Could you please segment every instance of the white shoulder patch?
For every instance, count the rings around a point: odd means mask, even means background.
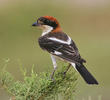
[[[68,35],[68,41],[67,39],[68,44],[71,44],[71,39]]]
[[[71,39],[68,35],[68,40],[67,41],[61,40],[57,38],[53,37],[48,38],[48,39],[58,42],[65,44],[66,44],[70,45],[71,43]]]

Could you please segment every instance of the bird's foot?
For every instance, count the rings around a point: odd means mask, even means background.
[[[56,80],[54,78],[51,74],[51,80],[54,81]]]

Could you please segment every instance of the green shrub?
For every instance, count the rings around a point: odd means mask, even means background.
[[[26,71],[23,71],[24,75],[23,77],[24,81],[16,81],[12,75],[8,72],[5,70],[3,70],[0,74],[0,83],[7,91],[10,94],[11,100],[74,100],[74,94],[76,87],[75,89],[77,82],[77,77],[75,73],[73,70],[69,70],[66,75],[65,77],[63,73],[64,72],[66,68],[65,66],[61,69],[59,68],[55,73],[54,77],[54,81],[51,80],[50,76],[50,72],[43,72],[38,74],[32,70],[30,75],[27,75]]]

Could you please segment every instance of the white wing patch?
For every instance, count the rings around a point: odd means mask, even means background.
[[[63,53],[56,51],[55,50],[54,54],[59,55],[61,55]]]
[[[67,41],[66,41],[58,39],[54,37],[52,37],[48,38],[48,39],[58,42],[65,44],[66,44],[70,45],[71,43],[71,38],[69,36]]]

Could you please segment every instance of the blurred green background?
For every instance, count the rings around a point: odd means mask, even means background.
[[[41,31],[36,28],[31,26],[37,19],[37,18],[41,16],[48,15],[56,17],[59,21],[64,31],[65,32],[69,34],[76,43],[83,58],[87,59],[87,63],[86,65],[88,69],[96,78],[99,82],[99,86],[90,86],[86,84],[85,83],[82,79],[83,78],[79,77],[77,88],[77,90],[75,93],[75,100],[87,100],[91,98],[93,99],[91,100],[98,100],[98,98],[103,98],[100,100],[110,100],[110,4],[109,0],[67,0],[69,1],[63,0],[0,0],[0,70],[6,65],[6,61],[9,60],[7,64],[7,70],[12,73],[14,77],[18,80],[22,80],[22,76],[20,70],[19,71],[20,66],[22,66],[28,70],[29,73],[33,63],[35,66],[35,72],[49,71],[47,70],[52,71],[53,67],[52,68],[52,63],[50,57],[46,52],[42,51],[38,45],[37,40],[39,36],[40,38],[41,32]],[[3,88],[0,88],[0,100],[9,100],[9,95],[5,92]],[[64,62],[59,62],[59,67],[61,67],[63,63]]]

